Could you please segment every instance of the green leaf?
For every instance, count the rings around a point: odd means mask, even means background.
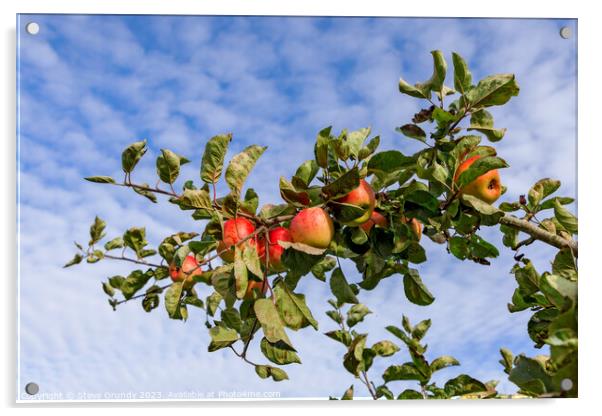
[[[513,355],[511,351],[505,348],[501,348],[500,351],[502,358],[499,362],[504,366],[504,371],[508,374],[509,374],[512,368],[513,364]]]
[[[461,374],[445,383],[444,389],[448,396],[451,397],[472,393],[482,392],[487,390],[487,387],[481,382],[465,374]]]
[[[73,258],[72,260],[71,260],[62,267],[65,268],[81,263],[82,259],[83,261],[83,256],[80,254],[76,254]]]
[[[202,180],[207,183],[217,183],[221,175],[226,154],[230,143],[232,139],[232,134],[228,134],[224,135],[219,135],[215,136],[208,141],[205,147],[205,150],[202,158],[200,175]]]
[[[505,128],[501,129],[495,129],[492,115],[487,111],[486,112],[485,108],[471,114],[470,125],[467,129],[469,131],[477,131],[483,134],[487,137],[489,141],[496,142],[500,140],[504,137],[506,130]]]
[[[117,237],[107,242],[104,246],[105,250],[109,251],[118,248],[123,248],[124,246],[124,241],[122,237]]]
[[[565,303],[567,298],[574,302],[577,296],[577,283],[566,279],[562,277],[551,274],[544,274],[540,280],[540,289],[546,296],[557,308],[562,309]]]
[[[384,357],[388,357],[394,354],[400,350],[398,346],[392,342],[387,340],[377,342],[370,348],[378,355]]]
[[[509,101],[513,96],[517,96],[519,92],[519,87],[513,74],[500,74],[486,77],[479,82],[476,87],[467,92],[465,96],[471,108],[476,108],[487,107],[497,105],[502,105]]]
[[[282,341],[279,341],[275,343],[270,343],[265,337],[261,339],[260,347],[262,352],[267,359],[272,362],[279,365],[284,365],[293,363],[297,363],[301,364],[301,360],[293,349]]]
[[[397,396],[397,400],[417,400],[424,399],[422,393],[412,389],[405,389],[404,391]]]
[[[183,282],[174,282],[167,290],[165,294],[165,306],[169,317],[173,319],[181,319],[180,310],[180,300],[182,293]]]
[[[369,314],[372,313],[366,305],[360,304],[355,304],[348,310],[347,315],[347,321],[346,319],[347,324],[350,328],[354,326],[358,323],[363,321],[364,317]]]
[[[485,202],[471,195],[466,194],[462,194],[461,199],[463,203],[471,207],[476,211],[481,214],[487,216],[491,218],[492,223],[497,223],[501,217],[505,215],[504,212]]]
[[[307,188],[318,172],[319,168],[315,160],[307,160],[300,165],[293,177],[293,183],[296,186],[300,186],[304,188]]]
[[[361,370],[362,372],[364,365],[363,354],[365,346],[366,338],[366,334],[360,334],[355,337],[352,341],[344,357],[343,365],[351,374],[358,375]]]
[[[114,184],[116,183],[114,179],[112,177],[106,176],[94,176],[90,177],[85,177],[84,179],[91,182],[95,183]]]
[[[89,245],[92,245],[96,243],[105,236],[104,231],[106,227],[106,222],[102,220],[96,215],[94,222],[90,228],[90,240]]]
[[[383,378],[386,383],[391,381],[404,380],[422,380],[423,378],[422,374],[418,370],[414,364],[410,362],[399,365],[393,365],[388,367],[383,374]]]
[[[431,304],[435,299],[433,296],[423,283],[416,269],[410,269],[404,276],[403,283],[404,281],[404,291],[407,298],[413,303],[423,306]]]
[[[130,173],[135,167],[140,159],[147,151],[146,140],[142,140],[134,143],[129,146],[123,151],[122,156],[122,168],[125,173]]]
[[[354,387],[352,384],[344,393],[342,397],[341,396],[341,400],[353,400],[354,392]]]
[[[375,152],[378,147],[380,143],[380,138],[379,136],[375,136],[368,142],[366,146],[362,147],[358,155],[358,160],[363,160],[367,158]]]
[[[395,129],[399,132],[410,138],[412,138],[426,143],[426,134],[423,129],[418,126],[414,124],[407,124]]]
[[[240,153],[239,153],[232,158],[226,170],[225,177],[228,185],[234,195],[240,195],[242,188],[247,177],[255,165],[259,157],[263,154],[267,147],[252,145],[246,148]]]
[[[348,283],[341,269],[337,268],[331,273],[330,284],[330,289],[337,299],[339,303],[344,304],[342,303],[358,304],[359,302],[351,288]]]
[[[293,247],[299,248],[299,246],[293,246],[290,248],[286,248],[282,255],[281,260],[285,267],[289,270],[300,276],[304,276],[311,271],[312,267],[318,263],[322,259],[322,255],[315,255],[306,253]],[[279,244],[287,243],[283,241],[279,241]]]
[[[262,326],[264,334],[268,341],[275,343],[281,340],[292,348],[292,344],[287,335],[284,329],[284,326],[282,321],[275,306],[270,299],[259,299],[255,301],[254,310],[257,317]]]
[[[143,183],[140,187],[138,186],[133,186],[132,188],[136,193],[145,197],[149,200],[154,203],[157,203],[157,196],[152,192],[146,189],[150,187],[147,183]]]
[[[451,253],[456,257],[461,260],[465,260],[469,255],[470,251],[469,250],[469,241],[465,238],[456,236],[449,239],[449,248]]]
[[[493,156],[479,158],[471,164],[469,168],[460,174],[457,181],[457,186],[461,188],[469,184],[482,175],[494,169],[504,168],[509,166],[503,159]]]
[[[180,207],[184,209],[201,209],[212,210],[213,206],[208,192],[204,189],[194,190],[186,189],[183,193],[178,200]]]
[[[291,183],[283,177],[281,177],[279,183],[280,194],[283,199],[292,205],[298,207],[304,207],[310,205],[311,201],[308,192],[305,190],[299,190]]]
[[[260,377],[264,379],[271,376],[273,380],[277,382],[283,380],[288,379],[287,373],[283,370],[275,367],[263,365],[256,365],[255,368],[256,372]]]
[[[529,208],[533,209],[545,198],[556,191],[560,186],[560,181],[546,178],[540,180],[531,187],[528,193]]]
[[[456,366],[460,365],[459,361],[454,358],[455,357],[445,355],[437,358],[431,362],[430,366],[431,370],[433,373],[442,369],[452,366]]]
[[[552,381],[545,369],[545,364],[541,360],[529,358],[522,354],[515,358],[513,367],[509,375],[509,380],[518,386],[523,392],[534,395],[540,395],[553,390]]]
[[[208,348],[208,352],[212,352],[222,348],[225,348],[231,345],[238,340],[238,336],[237,332],[233,329],[229,328],[225,328],[221,326],[214,326],[209,332],[211,337],[211,341]]]
[[[555,197],[549,199],[540,204],[539,211],[541,211],[547,209],[553,209],[557,201],[560,205],[565,205],[570,204],[574,202],[574,198],[564,197]]]
[[[318,328],[318,323],[314,318],[306,304],[305,295],[293,293],[283,281],[280,281],[275,284],[273,289],[276,300],[276,307],[280,315],[286,326],[294,330],[300,329],[310,325],[317,330]]]
[[[577,279],[577,271],[574,257],[569,249],[561,249],[556,255],[553,262],[552,266],[552,270],[553,274],[557,275],[569,280],[576,281]]]
[[[407,167],[415,163],[414,158],[405,156],[401,152],[394,150],[390,150],[388,151],[380,152],[373,155],[368,162],[368,174],[385,174],[395,172]]]
[[[472,87],[472,75],[465,60],[457,53],[453,51],[452,55],[452,59],[454,68],[454,88],[464,94]]]
[[[349,332],[341,330],[336,330],[332,331],[329,331],[324,334],[330,338],[342,343],[343,344],[348,347],[351,343],[352,340]]]
[[[330,126],[321,130],[318,134],[314,150],[315,159],[319,167],[324,168],[328,168],[328,151],[331,131],[332,127]]]
[[[424,336],[430,327],[431,325],[431,321],[429,318],[418,323],[413,329],[411,333],[413,339],[420,341]]]
[[[141,257],[142,250],[148,243],[145,236],[145,227],[133,227],[124,232],[123,239],[125,246],[131,249],[136,252],[137,256]]]
[[[241,300],[245,295],[247,290],[248,284],[248,277],[247,268],[242,258],[242,251],[239,246],[235,246],[234,255],[234,272],[236,292],[236,297]]]
[[[358,187],[360,183],[359,173],[357,168],[353,168],[346,172],[334,181],[327,185],[322,188],[322,192],[327,200],[334,199],[342,197],[346,195],[350,192]]]
[[[172,151],[167,149],[161,149],[162,154],[157,158],[156,165],[157,173],[162,182],[173,184],[179,175],[181,165],[189,162],[189,160],[183,157],[178,155]]]
[[[565,208],[561,205],[560,201],[556,200],[554,206],[554,210],[555,216],[558,221],[569,233],[574,234],[578,234],[578,222],[577,218]]]
[[[336,259],[331,256],[326,256],[312,267],[311,270],[312,274],[318,279],[322,281],[326,281],[326,272],[333,270],[336,266]]]
[[[433,57],[433,73],[430,79],[423,83],[419,83],[414,86],[422,92],[427,98],[430,97],[430,91],[440,91],[443,89],[443,85],[446,75],[447,65],[443,53],[439,50],[430,51]]]

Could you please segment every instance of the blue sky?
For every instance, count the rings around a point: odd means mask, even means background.
[[[492,73],[515,72],[522,92],[506,106],[493,111],[497,126],[509,129],[497,152],[512,165],[501,177],[509,191],[501,200],[513,200],[541,177],[560,178],[564,195],[576,197],[576,35],[566,41],[557,34],[562,25],[577,30],[575,21],[516,19],[455,19],[111,16],[21,15],[17,28],[19,37],[20,285],[20,389],[33,380],[47,393],[162,392],[164,397],[171,392],[276,391],[283,397],[324,397],[341,394],[353,382],[358,395],[366,395],[362,385],[342,368],[343,347],[321,334],[335,327],[324,314],[330,296],[328,286],[308,276],[298,285],[321,324],[319,333],[308,328],[290,335],[304,364],[286,367],[291,380],[279,383],[258,379],[253,369],[226,350],[208,354],[204,314],[193,310],[187,324],[169,320],[162,309],[147,314],[134,302],[112,312],[99,285],[105,277],[129,272],[127,265],[109,261],[67,269],[60,268],[73,255],[73,240],[87,241],[88,226],[96,214],[108,222],[108,236],[115,236],[131,226],[146,226],[151,244],[178,230],[199,231],[201,227],[169,203],[154,205],[126,190],[87,183],[82,177],[99,174],[120,176],[120,151],[129,143],[147,137],[151,149],[137,169],[133,178],[152,183],[156,179],[154,160],[160,148],[170,148],[194,161],[183,167],[182,178],[198,179],[198,168],[206,139],[218,133],[233,132],[230,156],[253,142],[269,147],[246,184],[257,189],[263,203],[278,202],[278,176],[290,176],[301,162],[312,157],[312,146],[317,130],[332,124],[335,131],[369,126],[382,137],[381,148],[415,152],[420,144],[403,139],[393,128],[407,122],[422,103],[397,92],[398,77],[414,82],[427,79],[431,72],[430,50],[441,49],[449,60],[453,50],[467,58],[476,80]],[[403,312],[414,322],[429,317],[434,323],[426,339],[431,360],[441,354],[453,354],[463,365],[440,371],[435,379],[443,380],[464,372],[485,380],[500,379],[500,391],[514,392],[498,363],[500,346],[536,355],[526,331],[527,313],[510,315],[506,308],[514,288],[511,253],[505,252],[488,267],[458,261],[430,242],[424,241],[430,261],[418,269],[437,300],[427,308],[414,306],[405,299],[401,278],[392,277],[360,297],[374,311],[358,329],[370,331],[369,343],[390,337],[383,327],[399,323]],[[527,251],[541,270],[546,269],[553,251],[535,243]],[[408,357],[401,351],[393,359],[376,363],[370,373],[377,385],[385,365],[404,362]],[[38,36],[28,36],[23,29],[29,20],[41,24]],[[485,234],[500,247],[499,235],[492,229]],[[345,265],[349,281],[358,279],[351,266]],[[400,391],[412,383],[398,382],[393,387]],[[261,361],[258,348],[250,355]]]

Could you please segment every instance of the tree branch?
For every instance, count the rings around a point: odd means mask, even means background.
[[[578,245],[576,241],[566,239],[545,230],[528,221],[516,217],[511,215],[506,215],[500,219],[499,223],[518,230],[530,235],[532,237],[560,249],[569,248],[576,258],[578,255]]]

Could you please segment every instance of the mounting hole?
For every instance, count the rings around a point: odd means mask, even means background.
[[[569,27],[565,26],[560,29],[560,36],[564,39],[569,39],[571,36],[571,30]]]
[[[28,34],[32,35],[36,35],[39,33],[40,27],[38,23],[34,22],[28,22],[25,28]]]
[[[570,379],[566,378],[561,381],[561,389],[565,391],[567,391],[571,390],[573,386],[573,382]]]
[[[39,387],[36,383],[32,382],[29,382],[25,387],[25,392],[30,395],[36,395],[39,391]]]

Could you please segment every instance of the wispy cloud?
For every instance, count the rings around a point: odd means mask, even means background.
[[[141,180],[154,181],[154,161],[159,148],[168,147],[194,160],[183,168],[183,177],[198,178],[198,166],[206,138],[229,130],[235,134],[230,155],[252,142],[270,146],[247,183],[257,189],[265,203],[278,201],[277,177],[290,175],[299,163],[312,157],[312,144],[317,130],[332,123],[335,129],[369,127],[382,138],[383,147],[412,153],[419,145],[402,139],[393,128],[409,120],[420,104],[396,92],[399,75],[413,82],[427,78],[431,71],[430,50],[459,51],[470,61],[476,79],[494,72],[514,72],[522,86],[521,94],[504,109],[494,110],[497,125],[508,128],[507,136],[497,148],[513,167],[504,174],[509,199],[527,191],[530,185],[545,175],[562,179],[566,195],[576,194],[575,149],[576,40],[562,40],[557,34],[560,24],[574,26],[575,22],[544,20],[378,19],[83,16],[35,16],[43,28],[38,37],[21,36],[21,255],[21,382],[37,381],[44,392],[195,391],[281,391],[283,396],[337,396],[354,381],[341,365],[343,349],[321,334],[332,328],[324,314],[330,296],[328,286],[308,276],[299,285],[316,317],[323,321],[319,332],[308,329],[290,334],[304,364],[287,369],[292,380],[278,384],[256,378],[254,371],[227,352],[206,353],[208,338],[202,313],[194,311],[186,324],[168,320],[161,309],[147,315],[136,303],[112,313],[99,287],[104,277],[127,272],[123,265],[108,262],[68,269],[60,269],[73,252],[72,240],[87,241],[87,226],[97,213],[108,221],[110,237],[133,225],[146,226],[152,243],[177,230],[199,230],[201,226],[168,204],[153,205],[137,195],[81,181],[82,176],[105,173],[120,177],[119,152],[127,143],[146,137],[152,147],[135,174]],[[383,326],[399,323],[403,312],[414,321],[432,317],[434,325],[427,337],[430,355],[452,354],[462,362],[462,367],[445,370],[437,380],[462,372],[485,378],[506,379],[497,361],[499,346],[534,353],[526,331],[527,314],[508,314],[506,307],[515,285],[509,272],[513,259],[506,253],[489,268],[454,260],[439,246],[426,242],[429,263],[418,267],[437,301],[424,309],[406,301],[400,276],[385,279],[377,289],[360,295],[373,311],[358,330],[370,330],[370,342],[392,337]],[[529,251],[538,267],[546,268],[552,251],[534,244]],[[359,279],[350,264],[343,265],[351,281]],[[376,383],[385,364],[375,363]],[[496,233],[488,232],[493,241],[501,245]],[[408,359],[401,352],[395,362]],[[501,390],[513,391],[507,382]]]

